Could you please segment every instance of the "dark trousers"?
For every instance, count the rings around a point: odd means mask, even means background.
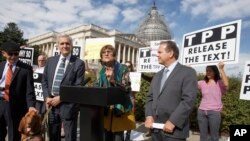
[[[2,99],[0,99],[0,117],[1,121],[0,131],[3,131],[3,135],[1,132],[0,138],[1,136],[0,141],[4,140],[6,139],[2,138],[6,136],[6,124],[8,127],[8,141],[20,141],[21,137],[21,135],[19,131],[18,132],[19,123],[21,119],[19,118],[12,118],[10,108],[9,102],[5,101]],[[2,123],[3,120],[3,125]],[[16,110],[18,110],[17,108]]]
[[[186,141],[186,139],[182,139],[174,138],[167,136],[165,132],[162,130],[157,130],[159,131],[154,131],[151,133],[152,137],[152,141]]]
[[[124,141],[124,132],[123,131],[119,132],[113,132],[107,131],[105,130],[104,134],[105,132],[104,136],[105,134],[105,141]]]
[[[44,101],[36,101],[36,108],[38,111],[39,116],[43,118],[44,114],[46,110],[45,109],[45,105]]]
[[[5,141],[5,138],[7,134],[7,130],[6,127],[6,125],[7,127],[6,122],[3,116],[0,118],[0,141]]]
[[[60,112],[59,107],[54,108],[54,106],[49,114],[48,126],[49,128],[49,135],[50,141],[61,141],[61,125],[63,122],[65,134],[65,141],[76,141],[77,139],[77,124],[78,114],[73,118],[69,120],[67,120],[60,116]]]

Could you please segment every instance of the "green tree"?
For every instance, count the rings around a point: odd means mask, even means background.
[[[0,33],[1,37],[0,35],[0,45],[3,45],[1,44],[7,41],[13,41],[21,45],[25,45],[27,41],[27,39],[24,39],[23,36],[23,31],[20,29],[18,27],[16,23],[10,22],[9,24],[8,22],[6,26],[5,26],[3,31],[1,32]]]
[[[6,23],[8,24],[4,27],[3,31],[0,31],[0,48],[4,42],[9,41],[13,41],[19,44],[20,45],[25,45],[27,41],[27,39],[24,39],[23,36],[23,31],[20,29],[18,27],[16,23],[10,22],[11,23]],[[4,60],[3,59],[2,55],[0,55],[0,61]]]

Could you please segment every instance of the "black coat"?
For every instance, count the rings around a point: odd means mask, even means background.
[[[28,110],[29,107],[35,107],[35,101],[36,103],[34,88],[33,75],[33,71],[31,66],[24,63],[20,61],[18,61],[16,65],[16,67],[13,74],[12,79],[9,90],[9,99],[11,115],[13,120],[21,121],[19,120],[25,115]],[[0,80],[1,78],[5,67],[6,61],[0,63]]]

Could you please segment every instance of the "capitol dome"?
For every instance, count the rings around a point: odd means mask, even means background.
[[[162,16],[159,15],[156,7],[154,3],[149,13],[145,18],[139,27],[136,31],[135,35],[140,39],[143,41],[147,42],[152,41],[161,40],[170,40],[172,37],[168,26],[164,21],[162,17]],[[149,43],[145,43],[147,44]]]

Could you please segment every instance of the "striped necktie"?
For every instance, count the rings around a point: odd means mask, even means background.
[[[7,101],[9,101],[9,90],[12,78],[13,74],[12,69],[12,65],[10,64],[8,64],[8,69],[6,74],[5,85],[5,92],[4,90],[5,94],[4,93],[3,98]]]
[[[56,73],[52,89],[52,92],[54,96],[58,96],[59,94],[60,87],[62,79],[63,79],[65,67],[65,62],[66,58],[62,58],[59,66]]]
[[[167,80],[167,76],[169,76],[167,74],[169,70],[166,68],[165,68],[163,72],[161,83],[160,91],[162,91],[162,89],[164,85],[166,80]]]

